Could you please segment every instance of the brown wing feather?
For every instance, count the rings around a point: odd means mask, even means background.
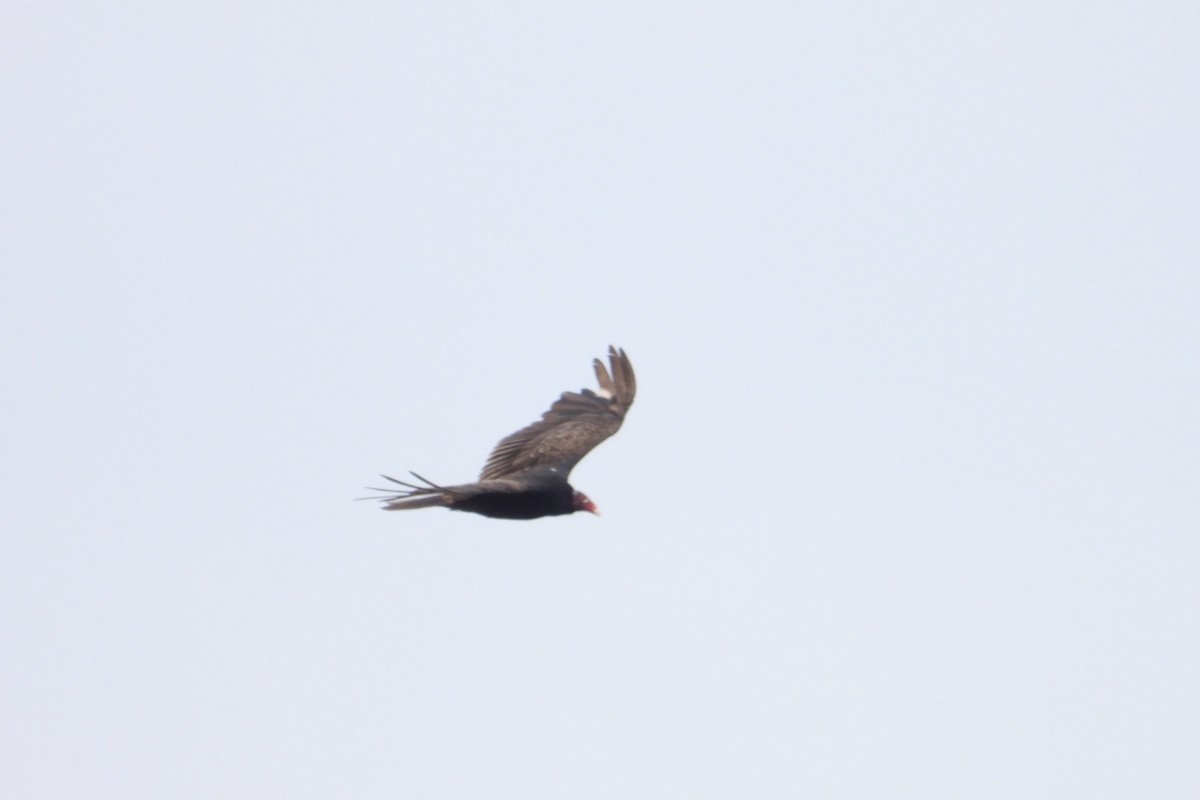
[[[632,367],[624,351],[610,346],[608,353],[612,374],[599,359],[593,360],[600,393],[584,388],[580,393],[565,392],[539,420],[501,440],[491,453],[481,474],[481,480],[493,479],[538,466],[556,466],[565,479],[574,465],[596,446],[619,429],[636,393],[636,381]]]

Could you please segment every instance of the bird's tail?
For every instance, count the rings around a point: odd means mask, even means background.
[[[404,488],[400,489],[372,488],[373,491],[385,492],[384,496],[376,498],[386,501],[383,510],[405,510],[439,506],[451,506],[455,500],[452,492],[429,481],[414,472],[413,476],[427,485],[419,486],[384,475],[382,477]]]
[[[447,506],[452,503],[449,499],[439,494],[432,494],[421,496],[400,496],[385,503],[382,510],[404,510],[440,506]]]

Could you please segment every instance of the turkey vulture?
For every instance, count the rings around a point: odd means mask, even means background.
[[[625,352],[609,346],[609,370],[600,359],[593,360],[599,391],[565,392],[538,421],[502,439],[490,454],[477,483],[441,487],[412,472],[422,486],[383,476],[403,489],[376,489],[387,493],[384,510],[401,510],[439,506],[498,518],[527,519],[585,511],[598,515],[597,508],[587,496],[573,488],[566,480],[571,470],[592,449],[619,429],[636,393],[635,373]]]

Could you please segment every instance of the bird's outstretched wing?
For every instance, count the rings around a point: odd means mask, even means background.
[[[610,346],[608,353],[611,374],[600,359],[595,359],[594,364],[599,390],[582,389],[580,393],[565,392],[538,421],[506,437],[494,448],[480,476],[481,480],[495,479],[535,467],[553,468],[565,479],[570,470],[592,449],[619,429],[636,393],[636,381],[633,369],[624,351]]]

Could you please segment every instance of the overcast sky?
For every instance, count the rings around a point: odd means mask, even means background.
[[[2,450],[0,454],[0,789],[11,798],[1046,798],[1200,798],[1200,5],[1181,3],[256,3],[117,3],[19,4],[0,31]],[[571,475],[604,512],[515,523],[434,509],[383,514],[362,487],[411,468],[440,483],[473,480],[496,440],[535,419],[560,392],[592,385],[590,362],[612,343],[629,351],[641,391],[624,427]]]

